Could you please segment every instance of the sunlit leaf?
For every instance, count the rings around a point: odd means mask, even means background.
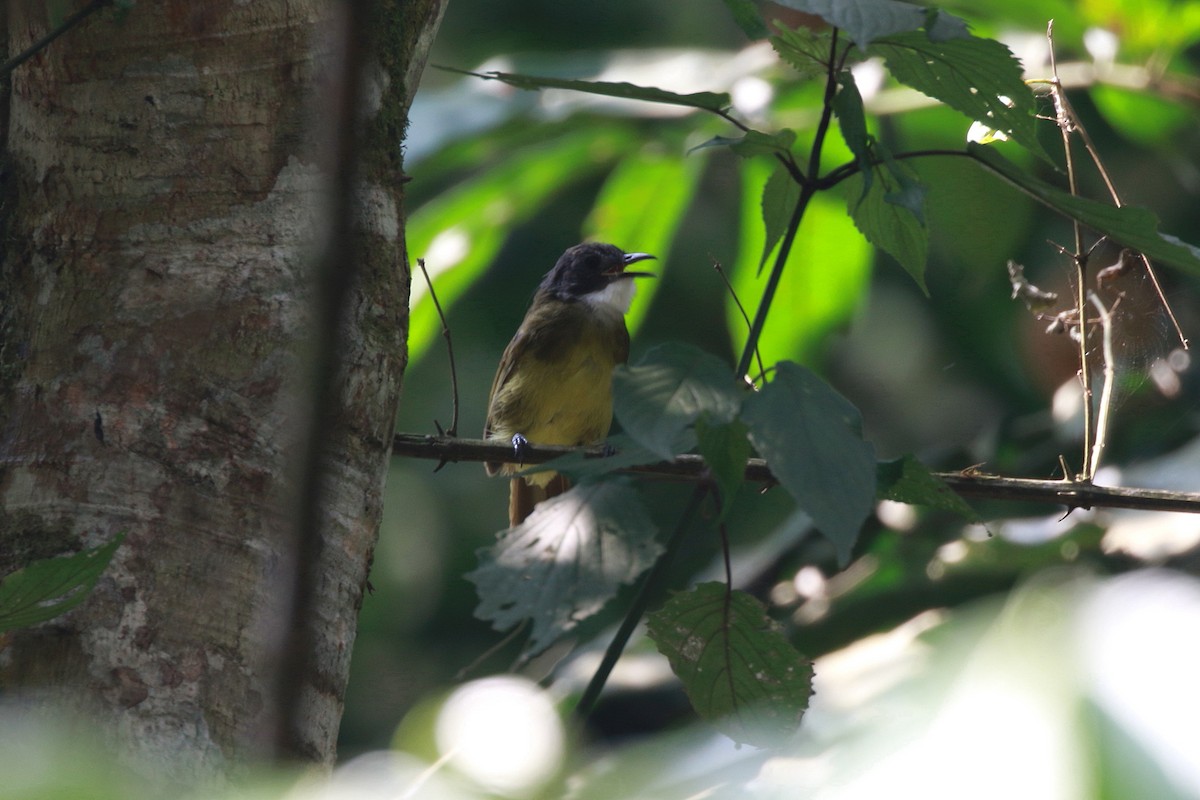
[[[527,653],[539,653],[584,619],[600,611],[622,584],[629,583],[653,564],[663,549],[655,539],[656,530],[634,489],[623,482],[607,481],[581,485],[538,505],[521,526],[502,532],[494,546],[478,550],[480,566],[466,576],[475,584],[480,601],[474,616],[490,622],[496,630],[507,630],[527,619],[532,623]]]
[[[846,214],[844,203],[822,191],[809,202],[774,299],[774,303],[758,346],[768,363],[784,358],[802,361],[812,359],[829,333],[848,321],[863,298],[869,280],[873,251]],[[751,315],[755,313],[769,269],[760,276],[757,269],[763,249],[764,236],[761,204],[771,165],[764,161],[743,163],[743,198],[738,258],[730,278],[736,294]],[[732,298],[726,300],[726,319],[732,341],[739,352],[743,347],[749,331]]]
[[[971,37],[933,42],[925,33],[900,33],[872,44],[870,52],[884,58],[891,73],[899,81],[990,127],[1005,131],[1016,141],[1042,158],[1048,158],[1037,137],[1034,99],[1031,91],[1024,82],[1021,65],[1006,46],[994,40]]]
[[[780,362],[772,381],[759,392],[746,398],[740,418],[750,427],[750,440],[761,455],[767,459],[773,474],[835,547],[841,562],[846,563],[864,521],[873,510],[876,490],[876,464],[873,446],[861,439],[861,415],[853,405],[810,371],[791,362]]]
[[[703,162],[648,148],[643,148],[625,157],[609,175],[584,226],[584,238],[613,242],[627,251],[647,252],[657,256],[657,261],[642,266],[659,275],[659,279],[646,279],[638,281],[638,296],[626,318],[629,329],[635,332],[653,304],[652,299],[661,283],[662,270],[669,264],[672,240],[695,193]]]
[[[679,677],[697,713],[735,741],[765,747],[777,746],[796,731],[812,693],[812,666],[776,628],[759,602],[741,591],[728,593],[723,583],[705,583],[673,596],[662,609],[648,616],[647,630],[660,652],[667,657],[675,674]]]
[[[591,129],[570,132],[557,141],[540,143],[537,147],[519,151],[469,181],[445,193],[410,214],[406,226],[407,249],[411,259],[425,258],[439,299],[447,314],[457,299],[488,268],[513,226],[532,217],[564,186],[583,179],[610,164],[633,140],[633,133],[616,126],[597,125]],[[417,361],[433,341],[440,339],[440,324],[422,276],[413,275],[408,345],[410,361]],[[531,271],[527,278],[531,290],[552,265],[547,263],[542,271]]]
[[[0,580],[0,632],[29,626],[52,619],[75,607],[85,600],[124,539],[124,534],[120,534],[104,545],[69,556],[38,560]]]
[[[730,367],[718,358],[694,347],[674,342],[654,347],[634,366],[618,367],[613,376],[614,412],[624,430],[644,446],[666,460],[693,447],[696,440],[690,426],[702,415],[706,415],[710,422],[723,423],[734,419],[741,402],[741,392],[737,387]]]

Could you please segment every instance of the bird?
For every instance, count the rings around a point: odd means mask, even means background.
[[[570,488],[566,477],[549,470],[519,477],[524,451],[530,444],[579,446],[601,443],[609,432],[612,416],[612,374],[615,366],[626,362],[629,350],[629,336],[624,319],[636,291],[634,278],[653,277],[653,273],[629,271],[627,266],[656,257],[642,252],[625,252],[610,243],[586,242],[568,248],[543,278],[518,329],[502,355],[490,392],[483,438],[511,445],[515,463],[486,462],[487,475],[510,474],[509,525],[514,528],[521,524],[537,504]]]

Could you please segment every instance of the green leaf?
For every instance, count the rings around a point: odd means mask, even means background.
[[[973,508],[915,457],[907,455],[897,460],[879,462],[877,469],[877,492],[879,498],[916,505],[922,505],[953,512],[975,523],[983,523]]]
[[[584,180],[610,163],[634,142],[633,132],[614,126],[598,125],[589,129],[573,131],[556,140],[519,150],[481,172],[479,176],[448,191],[411,213],[406,226],[407,250],[412,259],[424,258],[443,309],[447,312],[493,261],[513,226],[531,218],[568,184]],[[432,343],[441,339],[441,325],[422,276],[414,267],[410,304],[411,310],[408,345],[410,364],[421,358]],[[531,291],[552,263],[532,268],[521,280],[527,280]]]
[[[869,155],[868,148],[869,138],[862,98],[858,90],[853,74],[849,72],[842,72],[838,77],[840,88],[834,97],[832,107],[837,118],[843,139],[859,161],[865,160]]]
[[[754,40],[765,38],[768,34],[767,27],[758,11],[757,6],[750,0],[723,0],[736,22],[743,32],[749,39]]]
[[[978,161],[994,173],[1031,197],[1046,206],[1078,220],[1098,233],[1108,236],[1113,243],[1132,248],[1157,261],[1196,275],[1200,275],[1200,249],[1175,237],[1158,231],[1159,220],[1155,214],[1145,208],[1134,206],[1118,207],[1086,198],[1077,197],[1041,181],[1025,172],[991,148],[969,143],[968,151]]]
[[[655,255],[659,279],[637,282],[639,297],[626,316],[627,327],[636,332],[652,305],[651,301],[661,282],[662,271],[670,261],[671,243],[696,190],[703,162],[644,147],[622,159],[606,180],[584,226],[584,238],[617,243],[628,251],[648,252]]]
[[[705,583],[673,596],[660,611],[648,615],[647,630],[660,652],[667,657],[675,674],[679,677],[697,713],[735,741],[762,747],[778,746],[797,730],[812,693],[812,666],[775,627],[758,601],[743,592],[728,592],[722,583]]]
[[[718,147],[728,147],[736,154],[744,158],[788,152],[794,143],[796,136],[795,132],[789,129],[782,129],[774,133],[766,133],[752,130],[739,137],[730,137],[716,136],[692,148],[689,152]]]
[[[845,31],[860,48],[865,48],[873,41],[885,36],[919,29],[926,23],[926,8],[897,0],[777,0],[780,5],[819,16],[831,25]]]
[[[480,566],[465,576],[475,584],[480,601],[474,616],[491,622],[495,629],[504,631],[527,619],[532,622],[527,654],[538,654],[581,621],[601,610],[622,584],[630,583],[653,564],[663,550],[655,538],[656,531],[635,490],[623,481],[603,481],[578,486],[561,495],[539,504],[521,526],[502,532],[494,546],[478,550]]]
[[[722,498],[720,520],[727,519],[735,496],[744,480],[747,461],[751,453],[751,447],[747,437],[748,428],[738,420],[722,424],[711,424],[702,416],[695,425],[699,451],[712,473]]]
[[[764,245],[758,268],[760,273],[768,257],[783,236],[799,201],[800,195],[800,187],[785,167],[781,164],[775,167],[763,190],[762,199],[762,213],[765,235]]]
[[[721,112],[730,106],[731,100],[727,93],[704,92],[681,94],[652,87],[645,87],[623,82],[589,81],[507,73],[495,71],[483,73],[452,69],[449,70],[487,80],[496,80],[525,90],[563,89],[610,97],[689,107],[716,112]]]
[[[830,57],[831,35],[829,31],[814,31],[808,28],[801,28],[794,30],[784,30],[770,40],[773,47],[783,60],[793,67],[802,80],[827,72],[826,63]]]
[[[845,563],[875,500],[876,466],[873,446],[861,439],[861,416],[856,408],[816,375],[795,363],[779,362],[774,378],[762,391],[745,399],[741,418],[750,428],[750,441],[769,464],[773,474],[811,518],[818,529],[833,543],[841,562]]]
[[[846,181],[847,203],[855,225],[866,239],[895,258],[914,279],[923,292],[928,293],[924,276],[928,246],[928,231],[914,210],[923,207],[924,191],[911,169],[899,161],[888,165],[873,165],[872,170],[873,178],[865,182],[862,173]]]
[[[768,363],[787,358],[801,361],[816,358],[828,335],[849,320],[865,296],[873,261],[873,250],[847,215],[844,203],[828,192],[818,192],[809,202],[774,299],[774,306],[759,342],[759,348]],[[729,277],[734,290],[749,313],[753,315],[766,278],[757,271],[763,249],[764,235],[762,199],[773,166],[766,160],[743,162],[743,191],[737,259]],[[726,322],[736,353],[743,347],[748,334],[747,325],[731,296],[726,302]]]
[[[618,366],[613,375],[614,411],[624,430],[639,443],[663,459],[669,459],[692,448],[695,442],[690,426],[703,414],[713,423],[726,423],[736,417],[742,397],[728,365],[713,355],[684,344],[670,342],[651,349],[634,367]]]
[[[904,33],[879,41],[871,47],[871,53],[885,58],[889,70],[897,80],[992,128],[1005,131],[1016,141],[1043,159],[1050,160],[1037,138],[1034,97],[1024,81],[1020,64],[1006,46],[994,40],[972,37],[933,41],[923,33]]]
[[[71,556],[38,560],[4,578],[0,585],[0,632],[26,627],[52,619],[80,604],[90,593],[125,537],[122,532],[106,544]]]

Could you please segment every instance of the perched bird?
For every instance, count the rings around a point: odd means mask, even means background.
[[[521,469],[522,452],[529,445],[587,445],[602,442],[610,429],[612,413],[611,375],[615,366],[627,360],[630,340],[624,319],[635,292],[634,278],[649,277],[651,273],[625,271],[628,265],[655,257],[644,253],[626,253],[611,244],[585,243],[568,248],[544,277],[519,328],[503,354],[491,388],[484,438],[511,443],[516,464],[486,463],[487,474],[513,474]],[[510,479],[509,525],[518,526],[539,502],[566,491],[567,479],[552,470]]]

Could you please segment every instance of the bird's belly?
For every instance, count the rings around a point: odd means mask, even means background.
[[[612,409],[611,384],[613,365],[611,361],[595,357],[585,357],[563,365],[545,365],[545,373],[540,381],[536,378],[530,382],[539,385],[531,405],[527,429],[521,432],[534,444],[579,445],[600,442],[607,434],[611,425]]]

